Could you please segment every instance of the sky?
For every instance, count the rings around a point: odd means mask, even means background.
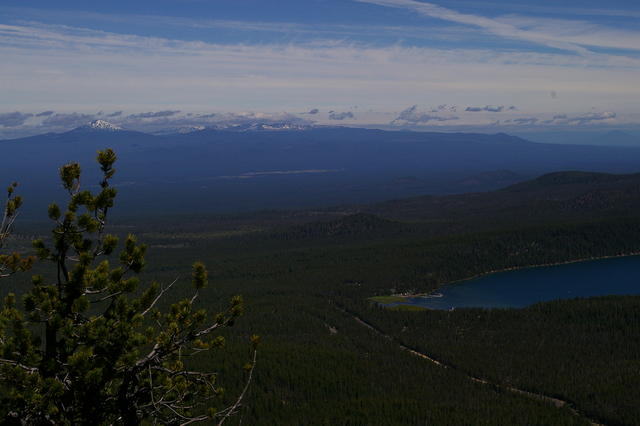
[[[640,124],[640,2],[636,0],[492,0],[234,0],[154,0],[94,2],[56,0],[2,0],[0,12],[0,138],[65,130],[100,117],[126,128],[198,126],[250,120],[454,130],[458,129],[519,130],[638,128]]]

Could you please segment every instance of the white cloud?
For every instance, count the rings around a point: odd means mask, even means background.
[[[354,114],[350,111],[345,111],[347,112],[330,112],[328,116],[330,120],[334,120],[341,121],[346,119],[353,120],[356,118]]]
[[[23,113],[17,111],[13,112],[0,114],[0,126],[7,127],[17,127],[22,125],[30,118],[35,114],[28,113]]]
[[[640,18],[640,12],[636,9],[589,8],[571,7],[565,7],[557,2],[546,6],[542,4],[523,3],[511,2],[510,3],[485,1],[484,0],[480,3],[475,0],[459,0],[455,3],[477,6],[484,6],[490,8],[494,8],[499,7],[503,10],[510,10],[528,13],[537,13],[574,15],[594,16],[598,17],[605,16],[631,18]]]
[[[131,14],[127,15],[64,10],[60,11],[48,10],[44,11],[30,8],[4,8],[0,5],[0,12],[6,10],[9,14],[21,17],[22,23],[29,20],[41,22],[56,21],[71,19],[80,22],[116,23],[139,27],[142,23],[145,27],[163,30],[171,28],[194,30],[203,33],[251,33],[276,34],[280,40],[288,36],[298,40],[301,36],[307,39],[357,39],[363,37],[374,37],[411,38],[423,40],[438,40],[459,41],[471,36],[478,37],[478,31],[464,26],[443,24],[436,29],[408,25],[350,24],[326,24],[318,23],[313,25],[290,22],[265,22],[182,17],[155,15]]]
[[[564,114],[555,114],[549,117],[547,113],[537,117],[520,117],[508,119],[501,122],[502,126],[518,126],[542,128],[563,128],[580,127],[598,125],[611,125],[630,124],[630,123],[619,120],[619,116],[616,112],[608,111],[593,111],[586,113],[581,113],[572,115]]]
[[[433,112],[438,112],[447,111],[446,105],[441,105],[442,108],[434,109],[431,110],[432,113],[427,113],[419,111],[417,105],[414,105],[401,111],[395,119],[389,124],[396,125],[402,125],[413,124],[411,125],[426,124],[432,122],[442,122],[459,120],[459,116],[445,115],[438,115],[432,114]]]
[[[617,104],[633,105],[640,94],[637,78],[640,67],[640,59],[596,54],[586,56],[478,49],[440,49],[395,45],[383,47],[332,41],[297,44],[229,45],[117,34],[80,28],[53,26],[32,23],[28,25],[0,25],[0,56],[3,60],[0,76],[0,88],[6,113],[18,110],[37,111],[52,109],[62,112],[107,110],[152,111],[172,110],[217,112],[250,110],[277,111],[303,111],[312,106],[323,110],[340,109],[356,104],[379,111],[397,111],[403,106],[429,99],[433,104],[484,105],[487,99],[506,106],[515,103],[526,112],[544,111],[552,100],[556,109],[579,110],[585,103],[597,106],[597,102],[608,102],[602,109],[618,110]],[[554,101],[548,95],[551,89],[561,91],[563,95]],[[368,120],[366,113],[358,113],[358,120]]]
[[[548,37],[584,46],[609,48],[635,50],[640,50],[640,31],[627,30],[605,27],[588,21],[578,20],[543,18],[537,17],[533,18],[513,15],[499,18],[496,21],[512,25],[518,28],[526,28],[526,31],[538,34],[544,34]]]
[[[625,31],[602,28],[598,26],[579,21],[511,17],[499,19],[493,19],[482,16],[462,13],[430,3],[413,0],[354,0],[359,2],[388,7],[408,9],[426,16],[452,22],[478,27],[492,34],[505,38],[521,40],[554,48],[572,51],[582,54],[590,53],[584,46],[596,46],[640,50],[640,31]]]
[[[500,113],[505,111],[514,111],[518,109],[514,106],[508,106],[500,105],[498,106],[486,105],[480,107],[470,106],[465,109],[466,112],[487,112]]]
[[[574,117],[567,119],[567,122],[570,124],[582,125],[583,124],[590,124],[596,122],[610,122],[614,120],[617,116],[616,112],[607,111],[603,112],[593,112]]]

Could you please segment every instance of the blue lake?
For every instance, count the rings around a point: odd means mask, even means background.
[[[524,269],[497,273],[471,280],[455,283],[441,287],[437,292],[443,297],[419,297],[407,299],[408,304],[434,309],[448,309],[462,307],[523,307],[542,301],[610,295],[640,295],[640,256],[625,257],[581,262],[554,266]]]

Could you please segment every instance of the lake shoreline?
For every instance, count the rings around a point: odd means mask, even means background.
[[[477,274],[470,277],[441,284],[435,289],[429,293],[407,294],[395,294],[386,297],[389,297],[405,299],[416,298],[424,298],[433,297],[434,293],[437,293],[439,289],[445,286],[456,284],[469,281],[499,273],[529,269],[558,266],[584,262],[594,261],[627,257],[640,256],[640,252],[632,252],[630,253],[577,259],[559,262],[534,265],[512,267],[489,271]]]

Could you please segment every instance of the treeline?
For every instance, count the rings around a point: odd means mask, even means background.
[[[202,366],[223,366],[221,377],[228,377],[223,373],[236,371],[240,360],[246,357],[246,348],[239,335],[255,331],[263,336],[255,377],[245,408],[234,422],[243,424],[378,425],[403,424],[431,424],[444,425],[477,424],[500,425],[508,424],[531,425],[557,424],[562,425],[587,424],[584,420],[571,414],[568,410],[559,410],[548,404],[509,393],[499,392],[492,387],[471,382],[462,374],[440,368],[408,354],[385,339],[363,327],[321,298],[310,297],[305,299],[292,298],[284,307],[282,298],[272,300],[277,303],[254,306],[237,325],[227,348],[216,357],[203,360]],[[230,401],[243,383],[239,380],[233,383],[225,382]]]
[[[572,402],[575,406],[588,415],[610,425],[625,425],[640,424],[640,307],[640,297],[612,296],[578,300],[563,300],[539,304],[523,309],[458,309],[454,312],[434,311],[412,312],[393,312],[369,306],[361,306],[361,312],[367,319],[405,345],[430,354],[437,359],[445,360],[459,369],[496,382],[561,398]]]

